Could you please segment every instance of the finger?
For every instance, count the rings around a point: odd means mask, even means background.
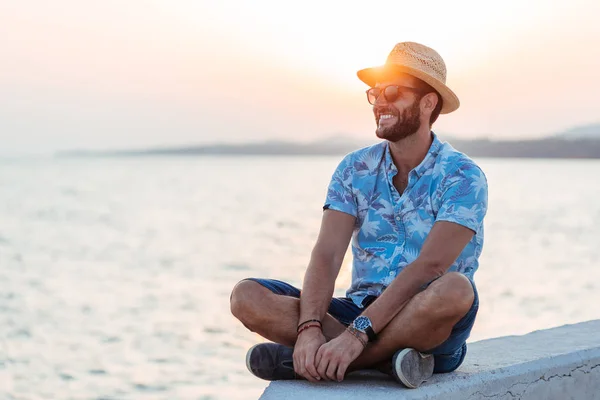
[[[317,380],[310,374],[306,368],[303,368],[301,371],[301,376],[305,379],[311,382],[317,382]]]
[[[318,366],[323,357],[323,346],[321,346],[318,350],[315,356],[315,366]]]
[[[340,382],[344,379],[346,371],[349,365],[344,362],[342,362],[338,365],[337,372],[337,381]]]
[[[326,376],[331,380],[334,381],[338,380],[336,379],[337,377],[336,372],[338,367],[338,363],[336,360],[332,360],[329,364],[326,372]]]
[[[294,365],[294,369],[296,373],[297,374],[302,377],[310,381],[312,377],[308,374],[307,373],[305,366],[304,357],[301,355],[298,356],[298,361],[297,366],[295,362]]]
[[[300,364],[299,359],[299,358],[294,350],[293,357],[293,362],[294,370],[297,374],[298,373]]]
[[[309,372],[305,365],[302,370],[301,372],[301,376],[311,382],[317,382],[317,381],[313,375]]]
[[[315,356],[315,360],[313,368],[311,372],[317,379],[321,379],[321,376],[318,371],[318,367],[322,361],[323,359],[323,346],[321,346],[318,350]]]
[[[317,368],[317,372],[318,374],[322,379],[329,380],[326,374],[326,373],[330,360],[324,355],[319,364]]]
[[[305,366],[308,374],[316,380],[320,380],[321,378],[317,371],[316,364],[314,361],[314,357],[311,363],[311,360],[307,361],[306,365]]]
[[[304,378],[313,383],[316,383],[320,381],[311,374],[307,371],[309,370],[305,370]]]
[[[302,358],[298,353],[294,352],[293,356],[293,360],[294,370],[296,374],[301,375],[303,375],[301,373],[303,366]]]
[[[320,378],[318,374],[316,373],[316,369],[314,363],[314,354],[312,354],[312,351],[308,351],[304,357],[303,358],[304,371],[304,375],[309,381],[313,382],[317,382],[319,380],[316,378]]]

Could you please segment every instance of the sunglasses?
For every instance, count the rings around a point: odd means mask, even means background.
[[[421,90],[416,88],[398,85],[390,85],[382,88],[376,87],[371,88],[366,91],[368,101],[371,105],[375,105],[376,101],[382,93],[384,97],[388,103],[392,103],[396,101],[405,91],[409,91],[420,94],[424,92]]]

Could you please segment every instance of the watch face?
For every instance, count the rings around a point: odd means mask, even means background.
[[[371,322],[368,317],[364,316],[359,316],[359,317],[355,319],[353,324],[356,329],[362,331],[363,331],[369,327],[371,327]]]

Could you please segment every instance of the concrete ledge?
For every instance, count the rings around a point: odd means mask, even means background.
[[[314,384],[304,381],[284,381],[272,382],[266,389],[260,399],[264,400],[299,399],[304,400],[318,398],[335,400],[406,399],[441,399],[445,400],[482,399],[542,399],[546,400],[587,399],[600,399],[600,319],[531,333],[523,336],[512,336],[486,340],[469,344],[469,352],[463,365],[454,373],[434,375],[432,379],[416,390],[405,389],[390,378],[377,372],[360,372],[352,374],[342,383],[327,382]]]

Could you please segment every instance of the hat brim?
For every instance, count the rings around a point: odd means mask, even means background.
[[[415,77],[425,82],[435,89],[441,96],[443,101],[443,105],[440,114],[447,114],[452,112],[459,108],[460,102],[455,93],[442,82],[419,70],[410,67],[393,65],[385,65],[381,66],[363,69],[357,72],[358,78],[372,88],[379,82],[384,82],[394,78],[401,73],[405,73]]]

